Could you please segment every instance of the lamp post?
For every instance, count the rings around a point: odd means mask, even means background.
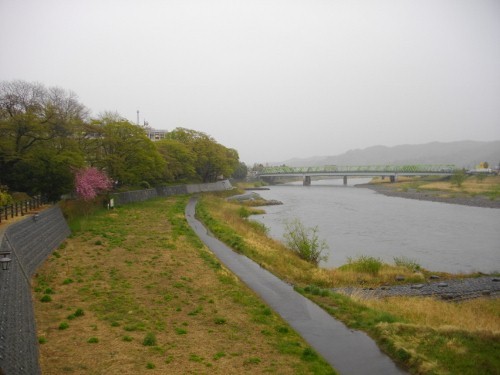
[[[2,257],[1,256],[0,261],[1,269],[4,270],[8,270],[10,265],[11,260],[12,259],[7,256],[11,253],[4,253],[0,254]]]

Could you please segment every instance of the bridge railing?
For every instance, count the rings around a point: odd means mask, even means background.
[[[277,166],[264,168],[259,174],[296,174],[319,173],[367,173],[374,172],[381,173],[385,172],[390,173],[452,173],[457,170],[456,166],[448,164],[438,164],[434,165],[424,164],[415,164],[411,165],[380,165],[358,166],[340,166],[330,165],[326,166],[304,167]]]

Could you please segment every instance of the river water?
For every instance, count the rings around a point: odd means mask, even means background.
[[[281,201],[283,205],[265,207],[266,214],[251,217],[269,227],[271,236],[282,241],[286,220],[297,218],[307,227],[318,227],[319,237],[328,243],[328,261],[321,263],[322,267],[336,267],[346,263],[349,257],[355,258],[361,255],[377,257],[388,263],[393,263],[394,257],[406,257],[417,261],[420,265],[429,270],[455,273],[480,271],[486,273],[500,271],[500,209],[482,208],[385,196],[366,188],[355,187],[352,185],[344,186],[341,180],[331,180],[313,181],[311,186],[302,186],[302,183],[293,183],[268,187],[271,189],[257,192],[265,199],[275,199]],[[368,179],[350,179],[349,184],[366,183]]]

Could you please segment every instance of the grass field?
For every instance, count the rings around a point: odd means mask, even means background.
[[[101,211],[71,222],[73,234],[43,265],[33,280],[33,294],[40,347],[40,361],[43,374],[218,374],[272,373],[279,374],[331,374],[335,372],[288,325],[217,261],[192,232],[184,219],[184,208],[188,197],[179,197],[123,206],[111,211]]]

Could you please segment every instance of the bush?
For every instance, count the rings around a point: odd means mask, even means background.
[[[382,261],[378,258],[367,256],[361,256],[355,259],[349,258],[348,257],[348,261],[347,265],[340,267],[340,269],[349,269],[357,272],[366,273],[376,276],[380,270],[383,264]]]
[[[328,247],[325,241],[318,238],[318,227],[307,228],[297,219],[286,222],[284,237],[286,246],[296,253],[301,258],[317,265],[321,261],[326,261],[328,257],[327,255],[322,253],[329,248]]]

